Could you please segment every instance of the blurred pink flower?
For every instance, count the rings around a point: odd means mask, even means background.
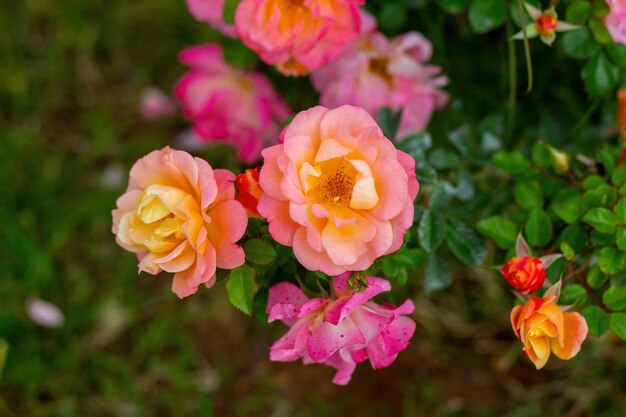
[[[223,34],[233,38],[237,38],[237,33],[234,25],[225,23],[224,18],[224,5],[227,0],[186,0],[187,6],[190,12],[196,20],[207,23],[212,27],[222,32]]]
[[[259,54],[260,58],[266,63],[276,65],[284,75],[304,75],[337,57],[345,46],[357,38],[360,25],[360,16],[358,6],[364,3],[364,0],[242,0],[237,9],[235,19],[236,26],[243,43]]]
[[[441,75],[441,68],[426,64],[432,54],[432,44],[418,32],[410,32],[390,40],[381,33],[375,30],[375,23],[372,17],[364,13],[361,39],[347,47],[338,59],[314,72],[312,78],[314,86],[321,94],[320,103],[324,106],[332,108],[347,104],[360,106],[374,116],[382,108],[388,108],[394,111],[403,110],[398,134],[400,138],[410,133],[427,129],[433,110],[445,105],[448,100],[448,94],[440,89],[448,83],[448,77]]]
[[[626,0],[606,0],[611,10],[610,14],[605,17],[604,22],[615,43],[626,45]]]
[[[46,301],[36,298],[29,298],[26,302],[26,310],[31,320],[35,323],[41,326],[51,328],[57,328],[63,325],[64,321],[64,316],[61,310],[55,305]]]
[[[172,115],[176,112],[176,103],[168,96],[159,89],[154,87],[151,87],[144,90],[141,95],[140,104],[140,114],[147,120],[153,120],[160,117]]]
[[[297,114],[281,135],[283,143],[263,150],[264,163],[261,170],[259,182],[264,192],[257,207],[258,212],[269,221],[269,233],[280,244],[293,247],[294,253],[299,262],[309,270],[319,270],[329,275],[338,275],[344,272],[366,270],[380,256],[397,251],[403,243],[403,236],[413,223],[414,201],[420,187],[415,174],[415,160],[407,154],[398,150],[383,134],[375,121],[364,109],[346,105],[332,110],[319,106]]]
[[[281,283],[270,288],[267,309],[269,322],[279,320],[292,328],[270,347],[270,360],[282,362],[294,361],[302,359],[304,364],[322,363],[338,370],[333,379],[334,384],[344,385],[348,383],[357,364],[369,360],[373,369],[381,369],[391,365],[399,353],[407,347],[415,331],[415,321],[403,315],[413,313],[414,306],[411,300],[406,300],[401,306],[379,305],[369,300],[378,294],[392,289],[389,282],[383,278],[367,277],[367,287],[360,292],[350,291],[348,283],[350,272],[333,278],[333,288],[336,298],[324,298],[308,299],[300,288],[290,283]]]
[[[155,275],[163,270],[174,273],[172,291],[182,298],[195,293],[201,284],[211,287],[216,281],[216,268],[232,269],[243,264],[245,256],[242,248],[235,243],[245,234],[248,218],[244,207],[235,199],[234,174],[228,170],[220,169],[213,170],[207,162],[182,151],[165,148],[161,150],[154,151],[140,159],[133,165],[127,190],[116,202],[117,208],[112,212],[113,222],[112,230],[116,237],[116,242],[126,250],[136,253],[139,259],[139,270]]]
[[[263,148],[277,143],[282,123],[292,112],[264,75],[254,72],[247,72],[231,67],[225,62],[219,45],[205,44],[184,49],[180,55],[181,62],[191,68],[175,85],[175,95],[181,103],[186,117],[192,120],[194,133],[203,141],[224,141],[234,145],[242,162],[249,163],[257,161]]]

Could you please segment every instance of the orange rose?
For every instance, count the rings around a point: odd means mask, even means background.
[[[254,169],[247,169],[244,173],[237,175],[236,182],[238,193],[235,199],[238,201],[245,207],[249,217],[261,218],[257,210],[257,206],[260,199],[263,194],[263,191],[259,184],[259,178],[260,168],[256,168]]]
[[[538,291],[541,287],[546,278],[546,271],[543,262],[538,258],[530,256],[512,257],[501,270],[501,272],[505,279],[513,289],[523,294],[527,294]]]
[[[577,354],[588,333],[587,325],[583,316],[575,312],[564,312],[555,302],[556,296],[549,296],[545,298],[532,298],[523,306],[515,306],[511,312],[511,324],[516,335],[523,343],[523,350],[538,370],[543,368],[547,362],[552,351],[559,359],[568,360]]]

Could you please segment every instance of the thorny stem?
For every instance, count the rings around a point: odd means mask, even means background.
[[[588,294],[593,300],[601,309],[607,313],[612,313],[612,310],[609,309],[595,293],[588,283],[587,278],[585,274],[581,274],[579,277],[580,281],[582,285],[585,289]]]
[[[585,265],[572,271],[566,275],[566,277],[562,279],[562,283],[564,283],[576,275],[589,269],[589,265],[587,264]]]

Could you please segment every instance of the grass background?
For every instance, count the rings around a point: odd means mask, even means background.
[[[141,155],[171,143],[176,134],[189,126],[180,118],[147,123],[137,113],[140,91],[153,84],[168,91],[184,70],[175,60],[182,47],[218,38],[213,31],[192,19],[181,0],[124,1],[120,0],[4,0],[0,12],[0,199],[0,337],[9,343],[9,352],[0,382],[0,416],[346,416],[623,416],[626,405],[626,349],[611,335],[586,342],[580,355],[567,363],[556,360],[539,373],[522,356],[507,321],[512,298],[495,274],[459,269],[452,288],[428,296],[422,293],[418,277],[407,288],[416,298],[418,327],[413,343],[390,368],[376,372],[361,364],[348,388],[331,384],[332,370],[322,366],[269,363],[268,346],[286,330],[279,326],[263,326],[229,306],[222,283],[181,302],[171,292],[168,276],[137,275],[135,258],[117,246],[109,229],[115,198],[123,191],[129,166]],[[474,36],[463,29],[467,25],[442,13],[413,15],[403,25],[423,31],[435,43],[436,60],[451,77],[451,95],[466,99],[462,113],[455,104],[434,119],[433,132],[444,131],[451,121],[472,121],[497,112],[506,100],[506,49],[499,36]],[[536,88],[521,106],[547,111],[538,123],[549,132],[578,119],[588,105],[574,67],[571,71],[538,71]],[[63,327],[53,330],[38,327],[27,318],[24,303],[32,295],[53,302],[62,309],[67,319]],[[286,80],[267,70],[297,111],[312,105],[316,99],[306,79]],[[226,41],[227,57],[242,66],[255,66],[254,57],[234,41]],[[200,153],[211,162],[233,166],[233,153],[223,147]],[[558,66],[552,55],[538,51],[539,66]],[[549,88],[556,78],[560,87]]]

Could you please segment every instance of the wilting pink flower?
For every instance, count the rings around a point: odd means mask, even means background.
[[[415,322],[404,315],[412,313],[414,309],[413,301],[407,300],[400,306],[380,305],[369,300],[378,294],[391,289],[389,282],[383,278],[367,277],[367,287],[360,292],[354,292],[349,289],[348,281],[350,273],[333,278],[333,289],[336,297],[308,299],[298,287],[290,283],[281,283],[270,288],[267,309],[269,321],[280,320],[292,328],[270,347],[270,359],[274,361],[287,362],[302,359],[305,364],[322,363],[337,369],[333,382],[339,385],[344,385],[348,383],[357,364],[369,360],[373,369],[380,369],[390,366],[400,352],[406,348],[415,330]]]
[[[26,302],[26,310],[31,320],[35,323],[43,327],[54,328],[60,327],[64,322],[64,316],[61,310],[55,305],[46,301],[36,298],[29,298]]]
[[[370,16],[364,14],[364,24],[361,38],[346,48],[342,55],[335,61],[312,73],[312,80],[315,87],[321,94],[320,104],[332,108],[345,104],[349,104],[362,107],[374,116],[382,108],[388,108],[394,111],[403,110],[398,132],[399,138],[411,132],[426,130],[434,110],[447,104],[448,95],[439,88],[449,83],[447,77],[441,75],[441,68],[426,64],[432,55],[432,44],[418,32],[410,32],[390,40],[381,33],[374,30],[375,23]]]
[[[304,75],[337,57],[345,46],[357,38],[360,25],[360,16],[358,6],[364,3],[364,0],[242,0],[237,9],[235,19],[236,28],[244,44],[259,54],[260,58],[267,63],[277,65],[279,70],[286,75]]]
[[[143,117],[148,120],[153,120],[165,116],[173,115],[176,111],[176,103],[158,88],[151,87],[143,91],[140,101],[140,112]]]
[[[226,0],[186,0],[187,6],[190,12],[196,20],[207,23],[212,27],[220,31],[226,35],[233,38],[237,37],[237,33],[234,25],[225,23],[224,18],[224,7]]]
[[[240,266],[244,261],[244,250],[235,243],[243,236],[247,225],[247,215],[243,206],[235,200],[234,174],[227,170],[213,169],[206,161],[193,157],[185,152],[166,148],[154,151],[137,161],[131,169],[127,191],[117,201],[117,209],[113,210],[113,232],[119,245],[129,251],[137,253],[140,260],[139,269],[154,275],[163,270],[174,274],[172,290],[181,298],[195,293],[201,284],[211,287],[215,282],[216,267],[230,269]]]
[[[604,22],[615,43],[618,43],[626,45],[626,0],[607,0],[607,3],[612,11],[605,17]]]
[[[268,220],[270,233],[278,243],[292,247],[299,262],[310,270],[319,270],[329,275],[338,275],[347,271],[361,271],[369,268],[377,257],[399,250],[405,233],[413,223],[413,202],[420,188],[415,175],[415,161],[407,154],[398,150],[383,134],[377,124],[365,110],[351,106],[343,106],[333,110],[318,106],[298,114],[281,135],[283,143],[263,150],[264,161],[259,180],[264,193],[257,207],[260,214]]]
[[[290,115],[290,110],[264,75],[253,72],[247,72],[230,67],[223,59],[220,45],[206,44],[185,49],[180,54],[180,61],[191,68],[175,85],[175,95],[182,104],[186,116],[193,121],[193,130],[198,137],[205,141],[225,141],[235,146],[242,161],[250,163],[259,159],[261,150],[265,147],[276,143],[280,129],[280,124]]]

